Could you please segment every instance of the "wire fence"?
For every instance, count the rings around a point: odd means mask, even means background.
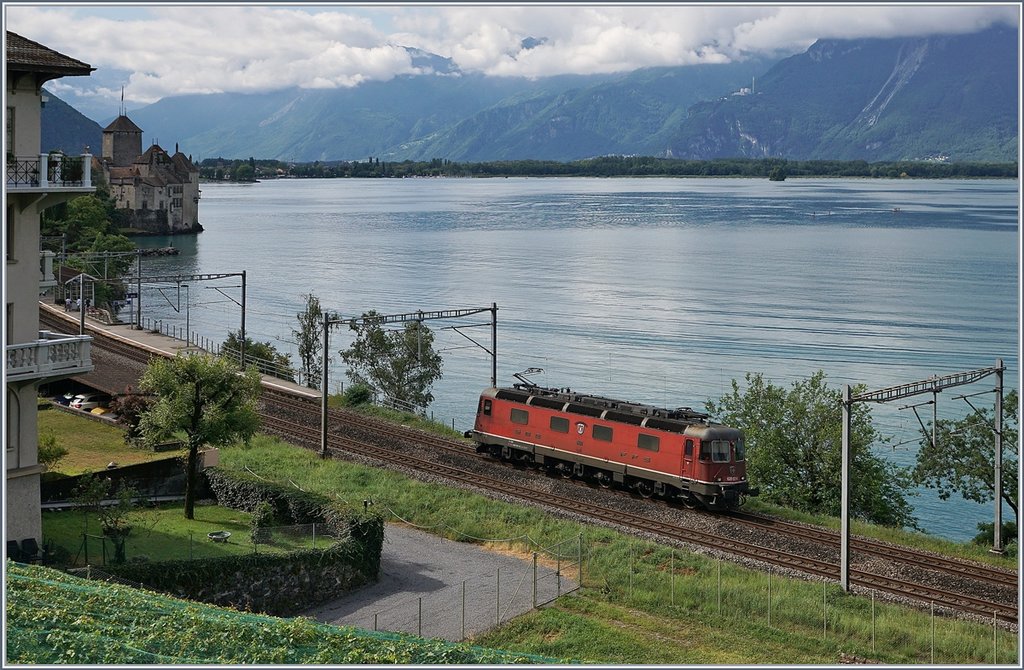
[[[585,584],[603,592],[609,601],[648,610],[691,616],[719,624],[740,620],[770,629],[819,636],[823,643],[855,644],[874,655],[881,650],[891,653],[913,653],[917,662],[944,663],[974,663],[983,658],[994,663],[1018,664],[1016,625],[1007,631],[994,610],[988,629],[980,617],[969,621],[934,603],[925,604],[926,618],[903,607],[892,607],[876,599],[875,592],[852,596],[844,592],[836,581],[785,578],[771,568],[764,572],[753,571],[727,561],[695,561],[692,554],[663,547],[653,551],[650,545],[630,544],[627,556],[603,557],[591,547],[584,553]],[[608,568],[620,559],[626,564],[626,571]]]
[[[475,538],[444,525],[429,527],[415,525],[381,502],[377,502],[393,519],[418,530],[465,539],[482,546],[505,546],[513,557],[490,570],[445,577],[445,586],[410,596],[405,590],[376,599],[334,622],[376,632],[392,632],[453,641],[466,640],[585,587],[611,603],[683,620],[696,618],[716,627],[736,622],[763,627],[767,636],[777,631],[818,638],[824,643],[858,650],[862,660],[882,652],[888,657],[908,656],[915,662],[1016,664],[1019,658],[1015,626],[1009,632],[994,614],[988,627],[980,620],[964,620],[935,605],[925,606],[926,616],[876,601],[874,593],[852,598],[835,582],[784,578],[774,571],[757,572],[725,560],[710,560],[682,550],[639,542],[606,544],[586,541],[583,533],[546,546],[527,536],[508,538]],[[176,548],[173,558],[196,559],[243,553],[283,552],[324,548],[345,538],[328,535],[322,523],[268,527],[254,538],[247,529],[227,536],[190,535],[187,548]],[[101,570],[114,557],[109,537],[82,534],[88,567],[70,570],[71,574],[126,583]],[[141,532],[136,540],[150,552],[147,560],[161,560]],[[141,559],[130,543],[125,554],[128,561]]]
[[[551,547],[538,547],[529,560],[515,562],[520,565],[503,569],[499,567],[491,574],[473,576],[453,585],[418,596],[414,596],[380,607],[366,607],[345,619],[345,624],[376,631],[386,631],[456,641],[465,640],[502,624],[519,615],[547,604],[582,587],[582,536]]]

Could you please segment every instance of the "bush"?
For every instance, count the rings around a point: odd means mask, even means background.
[[[265,543],[269,543],[270,539],[270,531],[269,527],[274,523],[274,512],[273,508],[269,502],[264,501],[258,505],[251,515],[250,520],[250,538],[254,544]]]
[[[354,407],[371,403],[373,398],[373,391],[367,384],[353,384],[346,389],[342,396],[342,402],[345,407]]]
[[[1002,531],[1001,535],[1006,555],[1012,557],[1017,555],[1017,524],[1013,521],[1004,521],[1002,524]],[[994,522],[987,523],[978,523],[977,527],[980,532],[972,539],[972,543],[981,546],[991,546],[994,541]]]
[[[53,469],[60,460],[70,452],[58,444],[56,435],[52,430],[48,430],[39,435],[38,442],[38,462],[46,466],[48,470]]]

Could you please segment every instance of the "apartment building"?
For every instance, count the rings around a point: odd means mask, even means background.
[[[4,396],[5,540],[18,542],[31,537],[42,547],[40,500],[40,476],[44,468],[38,463],[37,396],[39,384],[92,371],[90,337],[39,330],[39,298],[42,291],[53,284],[52,260],[40,251],[40,214],[45,209],[95,190],[92,185],[92,155],[71,156],[41,154],[41,112],[43,83],[64,76],[88,76],[95,68],[9,31],[5,34],[5,136],[6,170],[4,227],[5,271],[3,286],[4,304],[5,392]]]

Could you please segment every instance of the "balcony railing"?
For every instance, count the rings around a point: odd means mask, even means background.
[[[6,369],[8,381],[24,381],[66,377],[90,372],[94,369],[91,360],[91,345],[92,337],[54,333],[50,331],[39,331],[39,339],[28,343],[8,345],[6,349]]]
[[[8,156],[6,167],[6,184],[9,190],[47,190],[70,189],[92,189],[91,177],[92,155],[68,156],[61,154],[39,154],[38,156],[24,157]]]

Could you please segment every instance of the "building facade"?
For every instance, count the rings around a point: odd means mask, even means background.
[[[96,190],[92,185],[92,155],[73,156],[41,154],[41,87],[47,81],[66,76],[87,76],[95,69],[87,64],[64,55],[14,33],[6,32],[5,140],[6,160],[5,210],[4,341],[5,360],[4,383],[5,539],[18,542],[33,537],[41,547],[40,475],[45,468],[38,461],[37,392],[41,384],[91,371],[90,337],[39,330],[39,297],[42,290],[53,284],[52,272],[46,275],[46,265],[53,262],[40,251],[40,213],[45,209]]]
[[[111,196],[116,200],[116,206],[125,216],[128,227],[145,232],[164,234],[200,232],[202,228],[198,220],[199,186],[199,169],[176,147],[173,157],[157,144],[142,152],[142,130],[123,113],[103,130],[102,153],[98,165],[110,187]]]

